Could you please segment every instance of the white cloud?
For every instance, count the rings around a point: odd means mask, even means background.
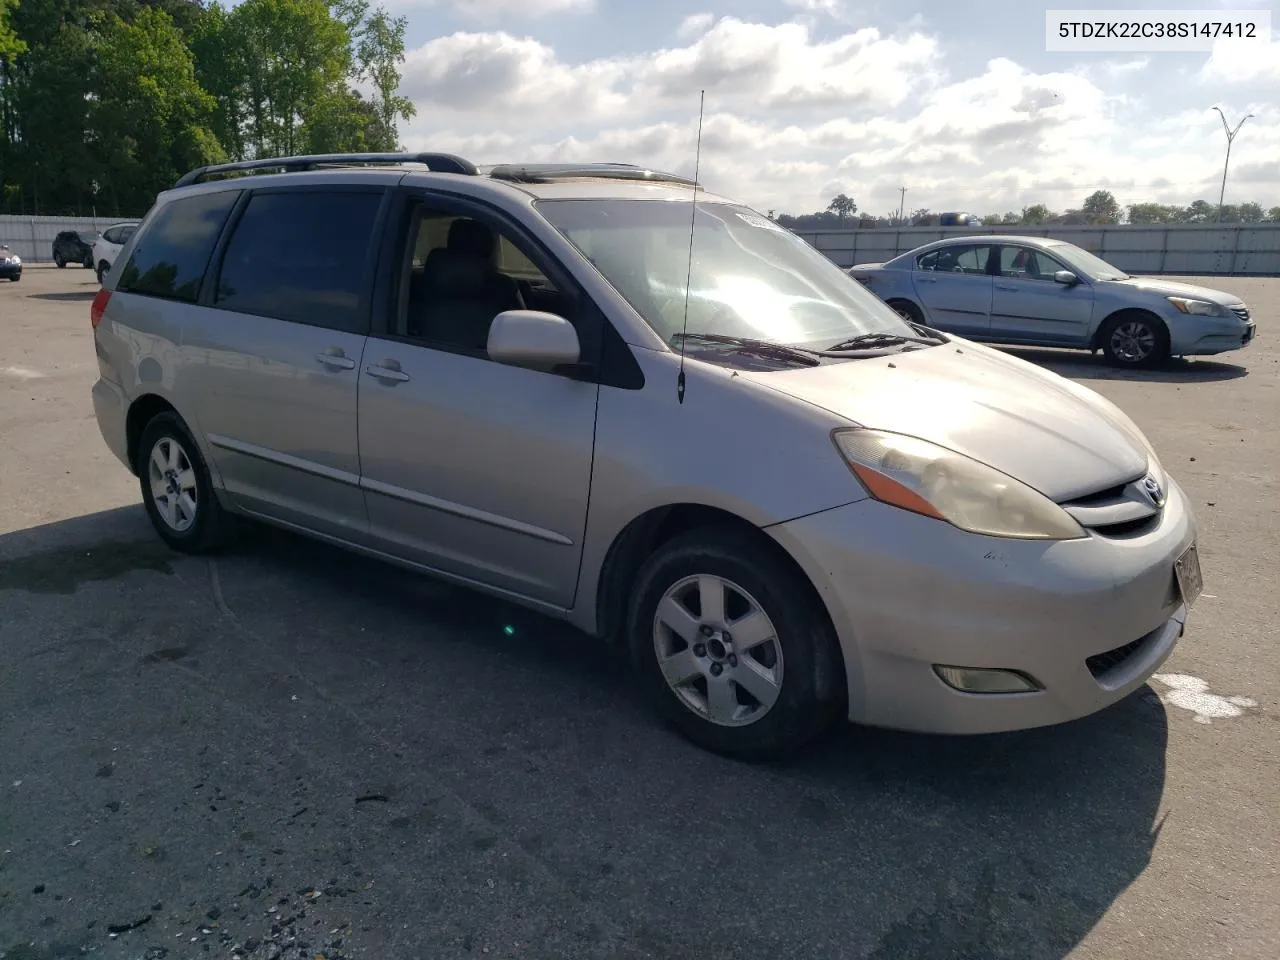
[[[1280,30],[1273,29],[1270,43],[1217,42],[1199,74],[1201,82],[1216,83],[1241,84],[1274,80],[1280,83]]]
[[[529,20],[560,14],[589,12],[595,9],[595,0],[387,0],[385,5],[393,13],[402,13],[434,7],[447,6],[462,16],[473,21],[493,23],[519,18]]]
[[[994,212],[1043,201],[1058,210],[1077,206],[1096,188],[1112,189],[1122,204],[1150,200],[1182,203],[1216,196],[1224,145],[1216,114],[1203,109],[1154,113],[1146,90],[1121,95],[1136,74],[1156,68],[1140,59],[1039,71],[1002,56],[957,77],[948,77],[938,41],[921,30],[887,36],[872,28],[817,34],[800,23],[764,24],[697,14],[685,18],[677,45],[649,52],[570,62],[544,41],[502,33],[460,33],[436,38],[411,53],[405,63],[403,93],[415,100],[419,116],[401,131],[410,148],[451,150],[479,162],[625,160],[688,175],[693,173],[699,90],[706,89],[701,178],[709,188],[756,206],[794,212],[823,209],[833,193],[843,191],[872,213],[898,209],[899,186],[907,186],[907,206]],[[1275,157],[1280,156],[1280,120],[1252,119],[1233,149],[1228,196],[1280,205]]]
[[[686,16],[677,29],[677,38],[684,40],[691,39],[705,33],[711,26],[715,19],[712,13],[702,12]]]

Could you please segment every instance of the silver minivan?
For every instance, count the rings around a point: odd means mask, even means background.
[[[109,273],[90,310],[100,374],[92,398],[106,444],[137,477],[155,531],[177,551],[214,550],[240,517],[261,520],[509,599],[628,646],[636,674],[664,716],[703,747],[749,760],[789,754],[840,715],[863,724],[945,733],[995,732],[1058,723],[1098,711],[1138,689],[1171,653],[1202,585],[1188,500],[1133,421],[1097,394],[1024,361],[904,319],[805,242],[760,214],[678,177],[626,165],[478,166],[446,153],[275,158],[194,170],[159,197]]]

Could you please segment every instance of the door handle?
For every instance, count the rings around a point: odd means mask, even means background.
[[[317,355],[315,359],[324,366],[343,369],[353,369],[357,363],[352,359],[347,357],[339,350],[335,348],[335,352],[323,352]]]
[[[384,365],[368,365],[365,369],[365,373],[378,379],[386,381],[402,382],[410,380],[410,376],[396,367]]]

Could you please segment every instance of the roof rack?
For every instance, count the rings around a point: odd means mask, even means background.
[[[449,173],[473,176],[478,175],[478,168],[468,160],[451,154],[423,152],[405,153],[351,153],[308,155],[257,159],[198,167],[184,174],[175,184],[175,188],[197,183],[213,174],[255,170],[279,169],[283,172],[296,172],[315,169],[321,166],[344,165],[422,163],[433,172]]]
[[[586,164],[500,164],[488,169],[490,178],[514,182],[532,183],[574,178],[590,178],[636,180],[680,184],[692,186],[696,185],[694,180],[673,174],[656,171],[631,164],[619,163],[590,163]]]

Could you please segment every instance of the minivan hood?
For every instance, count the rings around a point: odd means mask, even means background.
[[[1203,300],[1225,306],[1239,305],[1243,302],[1238,296],[1218,290],[1201,286],[1154,278],[1142,277],[1131,277],[1127,280],[1112,282],[1162,296],[1176,296]]]
[[[1059,503],[1125,483],[1143,475],[1148,468],[1148,453],[1135,427],[1104,398],[1059,376],[1001,352],[962,340],[949,344],[879,357],[771,372],[738,372],[743,377],[815,405],[864,427],[913,435],[975,458],[1026,483]]]

